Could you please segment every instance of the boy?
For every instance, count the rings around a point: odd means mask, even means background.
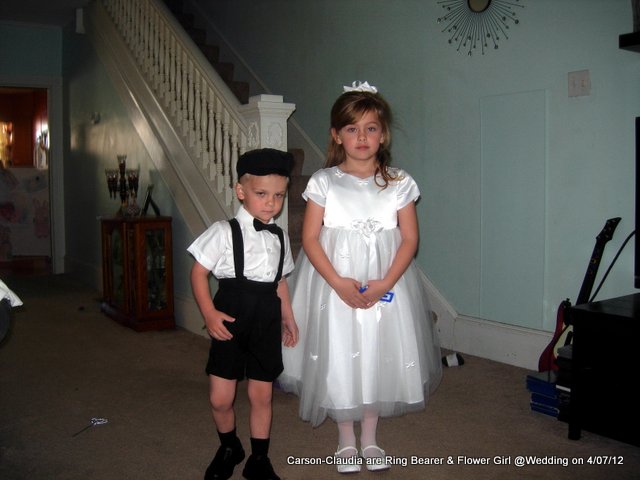
[[[283,370],[281,345],[294,346],[298,340],[298,330],[293,315],[285,276],[294,269],[288,236],[272,221],[282,208],[293,164],[292,154],[272,149],[257,149],[244,154],[238,159],[236,193],[242,204],[233,220],[216,222],[191,244],[187,250],[196,258],[191,273],[192,290],[212,341],[206,371],[209,376],[209,393],[213,416],[221,444],[205,475],[205,480],[229,479],[232,475],[234,467],[244,459],[245,453],[236,433],[234,405],[237,382],[247,377],[250,414],[251,453],[243,470],[243,476],[249,480],[278,480],[268,457],[272,411],[271,407],[273,382]],[[212,302],[208,280],[209,272],[218,279],[219,288]]]

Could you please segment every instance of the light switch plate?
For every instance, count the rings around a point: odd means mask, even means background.
[[[568,77],[568,96],[573,97],[590,95],[591,90],[591,86],[589,70],[581,70],[579,71],[569,72]]]

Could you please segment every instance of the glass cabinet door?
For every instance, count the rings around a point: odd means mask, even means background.
[[[111,301],[114,306],[124,307],[125,278],[124,251],[124,245],[120,229],[116,228],[111,232],[110,237],[111,270],[110,272],[112,289],[111,292]]]
[[[155,228],[144,231],[144,241],[146,258],[147,306],[148,311],[153,311],[164,310],[167,306],[167,294],[168,288],[166,270],[165,230],[162,228]]]

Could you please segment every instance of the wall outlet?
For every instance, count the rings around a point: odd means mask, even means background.
[[[589,70],[582,70],[580,71],[569,72],[568,77],[568,97],[585,96],[590,95],[591,87]]]

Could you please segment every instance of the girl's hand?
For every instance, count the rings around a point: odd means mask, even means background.
[[[217,340],[222,341],[230,340],[233,336],[229,331],[224,324],[224,322],[235,322],[235,319],[220,311],[214,309],[205,316],[205,326],[210,336]]]
[[[382,297],[386,294],[389,289],[381,280],[371,280],[368,282],[367,289],[362,293],[367,303],[365,308],[369,308],[376,304],[379,300]]]
[[[359,291],[361,287],[361,283],[351,278],[340,277],[332,286],[343,302],[352,308],[368,308],[368,301],[364,295]]]

